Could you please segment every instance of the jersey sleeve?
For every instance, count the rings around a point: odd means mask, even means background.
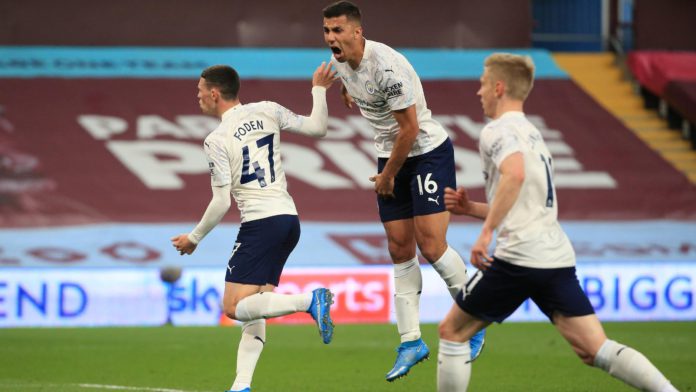
[[[480,142],[480,148],[494,163],[496,167],[500,167],[501,163],[510,155],[516,152],[522,151],[520,141],[517,135],[513,132],[502,129],[489,128],[484,132],[482,132]]]
[[[280,130],[286,130],[297,131],[301,129],[303,124],[304,120],[303,116],[298,115],[290,110],[279,104],[274,102],[267,101],[263,103],[268,105],[268,113],[273,113],[273,117],[277,122]]]
[[[217,137],[207,137],[204,143],[204,149],[210,172],[212,186],[223,186],[232,183],[231,171],[228,153],[223,140]]]
[[[414,82],[408,66],[401,61],[394,55],[378,56],[377,61],[375,80],[378,84],[377,88],[383,93],[388,106],[393,111],[405,109],[415,104],[415,95],[413,90]]]

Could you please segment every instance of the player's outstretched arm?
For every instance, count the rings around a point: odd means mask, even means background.
[[[330,63],[327,66],[326,62],[322,62],[320,66],[316,69],[313,75],[312,84],[315,88],[316,86],[323,87],[328,90],[336,79],[336,72]]]
[[[488,213],[488,204],[486,203],[474,202],[470,200],[466,191],[463,187],[460,187],[456,190],[446,186],[444,199],[447,210],[452,213],[458,215],[466,215],[481,219],[485,219]]]
[[[313,87],[312,89],[313,103],[312,111],[309,117],[298,116],[302,120],[286,129],[288,130],[315,137],[322,137],[326,135],[328,123],[328,109],[326,101],[326,91],[336,79],[336,71],[332,69],[332,66],[323,62],[314,72],[312,81]]]

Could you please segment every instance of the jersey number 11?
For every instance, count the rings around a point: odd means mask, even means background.
[[[554,199],[553,190],[553,186],[551,176],[551,159],[549,156],[548,158],[543,155],[540,155],[546,171],[547,186],[547,190],[546,207],[553,207]]]

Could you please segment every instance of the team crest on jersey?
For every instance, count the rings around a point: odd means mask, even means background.
[[[366,91],[371,95],[375,93],[375,88],[371,81],[368,80],[365,85]]]

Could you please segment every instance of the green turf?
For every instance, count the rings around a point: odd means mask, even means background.
[[[158,328],[0,329],[0,391],[95,391],[108,389],[96,387],[84,387],[79,384],[93,384],[141,388],[145,391],[172,389],[188,391],[222,391],[229,387],[233,375],[239,328],[181,327]],[[436,356],[414,368],[409,376],[390,384],[384,381],[384,375],[393,362],[398,339],[394,325],[338,325],[332,345],[323,345],[315,329],[309,326],[287,326],[269,325],[267,333],[267,344],[256,371],[253,392],[275,391],[352,391],[435,391]],[[630,389],[599,370],[582,365],[551,325],[542,323],[509,323],[489,328],[485,353],[474,364],[470,391],[625,391]],[[614,339],[630,345],[645,353],[681,391],[696,391],[696,323],[605,323],[606,332]],[[437,347],[436,325],[424,325],[423,336],[435,355]]]

